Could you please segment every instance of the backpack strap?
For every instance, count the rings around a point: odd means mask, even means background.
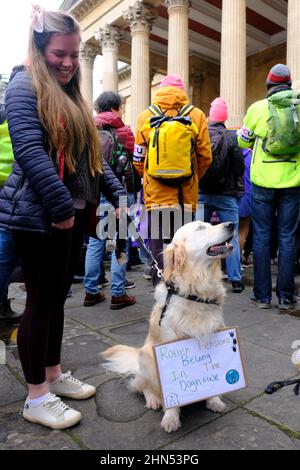
[[[194,106],[189,103],[186,105],[178,111],[178,115],[183,116],[187,116],[194,108]]]
[[[153,104],[152,105],[148,107],[148,110],[153,114],[157,116],[164,116],[164,113],[163,112],[157,105]]]

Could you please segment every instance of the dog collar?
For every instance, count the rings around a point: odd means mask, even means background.
[[[173,295],[176,295],[187,300],[195,302],[202,303],[219,306],[219,301],[218,303],[217,299],[203,298],[198,296],[188,295],[190,296],[185,296],[180,294],[179,291],[172,282],[166,282],[165,285],[167,289],[167,295],[165,304],[161,313],[159,324],[159,327],[165,315],[165,313],[168,307],[170,300]]]

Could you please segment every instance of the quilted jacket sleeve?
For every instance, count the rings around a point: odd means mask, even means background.
[[[126,192],[124,188],[118,179],[105,159],[103,159],[103,168],[104,172],[102,176],[102,192],[106,198],[115,208],[119,208],[120,204],[120,197],[126,198]]]
[[[51,222],[58,223],[72,217],[74,213],[73,200],[68,190],[59,177],[56,171],[55,167],[46,150],[45,145],[45,134],[38,115],[36,94],[33,89],[31,77],[24,71],[16,74],[8,86],[6,94],[6,108],[10,134],[15,158],[23,173],[49,215]]]

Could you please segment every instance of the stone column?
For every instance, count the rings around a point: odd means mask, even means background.
[[[245,0],[223,0],[222,13],[222,33],[221,56],[221,77],[220,96],[227,102],[229,111],[229,119],[226,126],[233,127],[241,127],[246,109],[246,15],[246,9]]]
[[[83,42],[80,47],[80,63],[82,79],[81,84],[81,88],[82,94],[85,99],[89,104],[92,110],[93,108],[93,71],[94,63],[97,53],[97,51],[91,46]]]
[[[168,74],[177,74],[182,78],[185,84],[185,91],[189,94],[189,57],[188,34],[189,29],[188,20],[190,0],[165,0],[165,3],[168,8],[169,17],[168,48]]]
[[[300,91],[300,36],[299,32],[300,12],[300,4],[299,0],[288,0],[288,14],[287,37],[287,64],[291,71],[291,75],[293,82],[293,88]]]
[[[107,24],[104,28],[99,28],[95,35],[96,40],[97,40],[102,48],[103,62],[103,91],[111,91],[118,92],[118,55],[120,42],[122,35],[119,28],[111,26]]]
[[[202,96],[202,88],[205,77],[204,71],[203,73],[200,68],[193,66],[190,68],[190,72],[189,77],[190,77],[189,98],[191,103],[200,108],[201,108],[201,104],[200,104]]]
[[[150,32],[155,16],[151,8],[141,1],[137,1],[134,5],[129,7],[123,14],[124,19],[128,22],[131,31],[132,39],[131,74],[131,127],[135,131],[138,115],[150,105],[150,96],[149,45],[149,40]]]

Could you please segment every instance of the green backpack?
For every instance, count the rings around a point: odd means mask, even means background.
[[[300,152],[300,92],[289,90],[276,93],[268,98],[270,117],[268,120],[268,134],[263,144],[263,149],[267,154],[271,154],[276,157],[282,155],[292,154]]]

